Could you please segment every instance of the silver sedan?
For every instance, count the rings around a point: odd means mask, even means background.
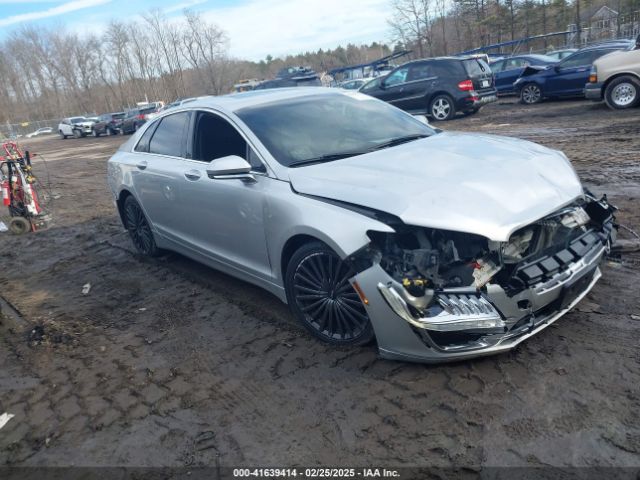
[[[204,97],[167,111],[141,128],[108,162],[108,179],[120,216],[137,250],[153,257],[164,249],[178,252],[266,289],[285,302],[308,331],[321,340],[336,345],[362,345],[375,339],[384,358],[429,362],[447,361],[507,351],[558,319],[584,297],[602,275],[598,265],[615,237],[613,207],[584,190],[568,159],[562,153],[525,141],[497,136],[440,132],[390,105],[361,94],[334,89],[306,88],[266,90],[223,97]]]

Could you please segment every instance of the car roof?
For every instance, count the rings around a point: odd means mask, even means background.
[[[351,95],[353,94],[341,90],[324,87],[287,87],[283,88],[277,88],[260,90],[256,90],[219,96],[211,96],[199,97],[185,105],[189,108],[216,108],[235,112],[244,108],[257,106],[269,103],[310,96],[325,95]]]
[[[632,41],[609,41],[611,42],[606,42],[595,44],[581,48],[574,53],[594,50],[609,49],[623,49],[628,47],[632,45]]]
[[[553,61],[557,60],[553,58],[543,54],[525,54],[527,55],[522,55],[518,57],[526,58],[537,59],[543,61]]]

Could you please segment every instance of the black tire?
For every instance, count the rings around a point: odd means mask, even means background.
[[[365,308],[354,288],[348,281],[354,274],[349,265],[342,261],[338,255],[324,243],[313,242],[300,247],[292,256],[287,267],[285,277],[285,285],[288,302],[293,313],[306,329],[317,338],[332,345],[364,345],[374,340],[374,331]]]
[[[82,132],[80,130],[76,129],[74,129],[73,132],[73,137],[77,139],[82,137]]]
[[[96,129],[92,129],[92,135],[95,137],[99,137],[100,135],[100,134]]]
[[[106,136],[110,136],[114,134],[113,133],[112,131],[108,126],[105,130],[105,132]]]
[[[455,105],[453,99],[448,95],[442,94],[435,97],[431,102],[429,106],[429,113],[433,120],[438,121],[448,121],[455,117],[456,113]]]
[[[609,83],[605,90],[604,96],[606,104],[612,109],[626,109],[635,107],[640,104],[640,81],[633,77],[628,75],[627,75],[616,78]]]
[[[539,103],[543,100],[543,95],[541,87],[537,84],[532,82],[524,85],[520,91],[520,101],[522,104],[531,105]]]
[[[127,229],[134,245],[139,253],[151,257],[155,257],[161,254],[160,250],[157,246],[149,223],[140,206],[133,196],[128,196],[124,202],[123,211],[123,219],[125,228]]]
[[[63,134],[64,133],[60,130],[59,129],[59,134],[61,139],[65,140],[67,137],[67,135]]]
[[[27,218],[17,216],[19,217],[12,217],[9,224],[9,228],[10,232],[16,235],[21,235],[27,233],[31,230],[31,224]]]

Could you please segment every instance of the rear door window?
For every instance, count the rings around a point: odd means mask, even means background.
[[[170,115],[162,118],[154,133],[149,143],[149,153],[178,157],[184,156],[186,135],[188,126],[189,112],[183,112]]]
[[[496,73],[499,72],[503,71],[505,65],[505,61],[503,60],[499,61],[498,61],[491,64],[491,67],[492,71]]]
[[[429,63],[421,63],[419,64],[415,64],[410,67],[407,79],[407,81],[412,81],[423,80],[433,76]]]
[[[432,76],[443,78],[456,77],[462,73],[459,70],[460,63],[456,61],[455,62],[445,61],[436,61],[431,64],[431,70]]]

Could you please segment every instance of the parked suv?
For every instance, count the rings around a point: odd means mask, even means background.
[[[625,109],[640,105],[640,49],[626,52],[620,52],[603,57],[594,62],[590,73],[589,82],[585,86],[584,91],[586,98],[597,101],[604,100],[611,109]]]
[[[150,105],[141,107],[127,111],[121,124],[120,131],[121,134],[126,134],[133,133],[149,119],[149,115],[157,113],[160,107],[160,105],[152,104]]]
[[[482,105],[498,100],[494,77],[490,67],[483,59],[474,57],[440,57],[409,62],[391,71],[383,80],[368,82],[359,91],[385,101],[412,114],[427,114],[435,120],[450,120],[459,112],[466,114],[476,113]]]
[[[93,135],[97,137],[103,134],[110,135],[114,135],[118,133],[121,125],[124,118],[125,114],[124,112],[119,112],[115,113],[110,113],[104,114],[99,116],[97,122],[93,126]]]
[[[85,117],[79,116],[81,117],[72,117],[63,119],[58,126],[58,132],[61,138],[65,139],[69,136],[73,136],[77,138],[83,137],[91,133],[94,122]]]

